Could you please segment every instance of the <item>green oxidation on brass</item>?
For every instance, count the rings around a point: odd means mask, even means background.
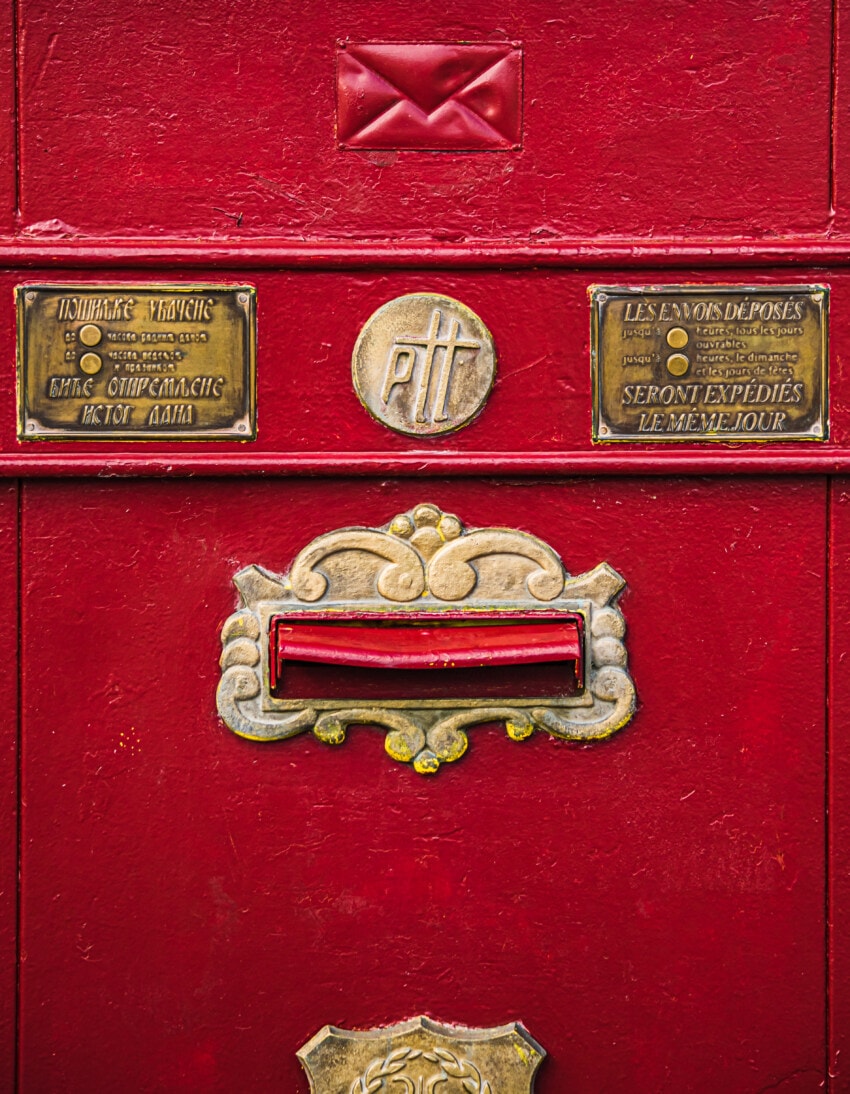
[[[178,285],[145,284],[23,285],[16,288],[18,357],[18,436],[20,440],[111,439],[183,440],[212,439],[252,440],[256,434],[255,389],[255,290],[247,286],[192,284]]]
[[[593,380],[593,440],[600,441],[680,442],[825,440],[828,434],[827,391],[828,288],[816,285],[782,286],[706,286],[594,287],[590,290],[592,322],[591,357]]]

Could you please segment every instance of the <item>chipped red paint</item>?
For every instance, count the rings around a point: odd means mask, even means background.
[[[18,671],[2,675],[0,931],[0,1087],[28,1094],[128,1091],[307,1092],[294,1051],[327,1022],[358,1029],[422,1014],[478,1027],[520,1018],[549,1053],[536,1085],[539,1094],[648,1094],[849,1091],[848,707],[850,348],[850,79],[844,6],[827,0],[675,0],[662,4],[471,1],[460,7],[326,0],[321,3],[20,0],[0,17],[0,341],[0,523],[0,614]],[[235,738],[215,717],[219,626],[234,608],[232,574],[252,562],[283,572],[310,539],[344,525],[379,525],[426,499],[458,513],[472,526],[511,525],[547,539],[574,573],[608,560],[628,581],[622,602],[640,710],[611,741],[583,746],[480,727],[470,754],[429,780],[386,758],[380,733],[356,726],[336,749],[307,736],[270,745]],[[13,286],[26,281],[146,281],[248,282],[258,287],[258,440],[254,443],[17,442]],[[591,445],[588,287],[594,283],[828,283],[831,289],[831,436],[823,445]],[[475,310],[493,332],[499,357],[497,386],[475,425],[430,443],[389,433],[360,408],[350,382],[350,353],[363,321],[393,295],[445,291]],[[500,147],[423,149],[434,122],[369,136],[346,95],[389,47],[398,61],[472,57],[500,49],[492,90]],[[431,92],[421,74],[395,72],[414,98]]]

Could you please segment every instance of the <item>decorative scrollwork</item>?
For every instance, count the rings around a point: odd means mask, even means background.
[[[470,595],[477,583],[478,575],[472,564],[474,560],[494,556],[507,556],[531,561],[536,567],[526,580],[528,593],[538,601],[550,601],[556,598],[564,589],[565,575],[562,564],[553,550],[538,540],[521,532],[504,529],[487,529],[472,532],[441,547],[430,561],[428,567],[428,581],[430,592],[439,599],[456,602]]]
[[[525,532],[503,528],[465,529],[459,518],[425,502],[396,517],[383,529],[345,528],[318,537],[299,553],[288,575],[275,575],[257,566],[249,566],[234,577],[243,604],[223,627],[218,709],[225,723],[238,735],[259,740],[286,739],[310,730],[325,744],[342,744],[351,725],[372,725],[385,729],[385,750],[395,760],[410,764],[420,773],[429,774],[464,755],[469,745],[468,730],[475,725],[502,721],[511,740],[523,741],[539,729],[567,740],[584,741],[608,737],[630,721],[636,706],[635,690],[627,668],[624,620],[615,602],[626,582],[605,562],[585,574],[570,576],[551,547]],[[305,609],[366,612],[401,621],[414,600],[418,611],[450,606],[454,612],[480,613],[482,609],[519,613],[526,619],[544,606],[580,615],[585,619],[584,690],[578,697],[541,700],[495,700],[371,702],[272,700],[265,683],[268,677],[269,620],[276,615]]]
[[[255,704],[244,710],[243,705],[259,697],[262,690],[260,667],[261,656],[259,647],[260,625],[256,615],[249,611],[239,611],[229,618],[222,631],[223,651],[219,661],[223,672],[217,691],[218,710],[226,724],[238,735],[252,739],[281,739],[297,735],[309,729],[316,717],[316,711],[310,708],[301,709],[284,718],[264,719],[251,709]]]
[[[373,1094],[381,1089],[386,1078],[396,1075],[407,1066],[410,1061],[416,1059],[422,1055],[421,1050],[416,1050],[408,1046],[404,1046],[391,1052],[382,1059],[377,1059],[371,1062],[363,1074],[353,1081],[349,1094]]]
[[[412,546],[397,538],[379,530],[352,528],[324,535],[316,539],[298,555],[291,570],[290,579],[294,595],[300,600],[310,603],[320,600],[328,590],[328,578],[316,570],[317,566],[332,555],[348,552],[365,552],[391,563],[382,568],[377,580],[377,591],[385,599],[396,602],[408,602],[421,596],[425,590],[425,574],[422,559]]]

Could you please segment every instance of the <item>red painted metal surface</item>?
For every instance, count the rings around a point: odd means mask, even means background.
[[[832,481],[830,499],[830,541],[829,545],[830,631],[828,640],[829,682],[828,704],[829,712],[829,831],[828,864],[830,882],[828,903],[830,964],[829,1057],[830,1089],[842,1092],[850,1089],[850,576],[846,562],[850,556],[850,479],[842,476]]]
[[[820,270],[847,265],[850,260],[850,240],[835,233],[778,239],[744,239],[685,237],[635,240],[580,236],[538,242],[499,240],[445,242],[432,240],[363,242],[316,238],[295,241],[275,238],[247,239],[217,236],[199,242],[170,238],[160,240],[89,236],[74,241],[66,237],[53,239],[27,234],[0,239],[6,265],[23,269],[150,269],[154,268],[363,270],[419,268],[425,266],[452,269],[576,268],[594,270],[757,269],[763,267],[787,268],[814,267]]]
[[[337,55],[337,140],[343,148],[494,151],[520,148],[522,131],[522,56],[520,46],[507,43],[464,45],[445,43],[341,43]]]
[[[385,626],[291,623],[281,619],[276,621],[277,653],[280,660],[318,661],[325,663],[377,668],[433,670],[467,666],[530,664],[543,661],[576,660],[582,655],[578,622],[516,623],[511,626],[468,625],[461,627],[429,625],[423,621],[415,626]]]
[[[21,4],[21,222],[30,233],[75,236],[102,234],[192,237],[219,234],[372,239],[540,239],[573,235],[789,235],[826,230],[829,222],[831,6],[826,0],[736,0],[695,6],[685,0],[634,8],[617,0],[569,8],[538,0],[507,10],[499,0],[477,0],[448,15],[442,8],[385,0],[379,13],[365,0],[329,0],[291,10],[269,0],[247,0],[236,10],[220,0],[187,0],[178,7],[138,0],[132,17],[101,0],[58,6],[48,0]],[[522,157],[481,154],[448,159],[442,152],[338,153],[334,133],[334,67],[337,41],[376,41],[391,42],[523,42],[525,89]]]
[[[363,1028],[421,1012],[483,1026],[520,1016],[551,1054],[538,1083],[540,1094],[760,1090],[798,1072],[796,1090],[819,1090],[824,1060],[824,676],[826,489],[823,479],[763,478],[709,481],[603,480],[539,483],[469,480],[368,481],[36,482],[26,484],[24,512],[24,730],[22,1090],[307,1090],[292,1051],[325,1022]],[[274,746],[237,739],[214,716],[219,626],[233,608],[232,573],[255,561],[283,573],[301,546],[333,525],[378,524],[426,497],[480,527],[507,520],[548,539],[575,573],[607,560],[629,578],[623,605],[641,708],[632,725],[601,746],[575,747],[539,736],[514,744],[497,728],[479,730],[471,754],[430,780],[385,757],[380,734],[361,728],[336,750],[307,736]],[[44,675],[44,652],[62,648],[72,658],[65,672]]]
[[[18,103],[16,73],[17,61],[14,19],[14,12],[10,10],[0,18],[0,230],[5,235],[10,235],[20,227],[18,217],[18,205],[17,116]]]
[[[16,1047],[17,964],[17,837],[18,775],[18,673],[7,668],[0,676],[0,815],[0,944],[0,1089],[14,1090]],[[18,483],[5,483],[0,488],[0,625],[14,654],[13,661],[18,662]]]
[[[291,8],[269,0],[59,4],[21,0],[0,17],[0,385],[0,475],[23,476],[22,830],[19,1091],[307,1091],[293,1051],[326,1022],[365,1027],[420,1013],[479,1026],[520,1017],[551,1054],[538,1079],[539,1094],[646,1094],[850,1091],[848,657],[850,241],[847,14],[838,0],[675,0],[659,5],[603,0],[592,6],[473,0],[462,8],[334,0]],[[214,717],[218,628],[233,608],[232,573],[253,561],[283,572],[301,546],[333,527],[384,522],[427,497],[474,525],[513,523],[550,541],[574,573],[607,559],[628,578],[623,603],[641,709],[612,741],[583,748],[537,736],[521,744],[483,727],[470,754],[429,781],[386,759],[379,734],[360,727],[336,750],[307,736],[274,746],[236,739]],[[259,434],[256,444],[18,443],[15,433],[13,286],[27,280],[131,280],[254,282],[259,291]],[[795,283],[831,285],[831,439],[823,445],[591,446],[587,286],[593,283]],[[363,43],[485,43],[522,44],[524,106],[513,150],[340,149],[336,59]],[[388,433],[365,415],[350,387],[350,352],[364,319],[394,294],[445,291],[472,307],[493,330],[500,362],[493,396],[473,427],[431,445]],[[9,670],[1,682],[0,790],[5,819],[0,871],[0,1088],[14,1088],[17,677]],[[8,637],[17,633],[17,484],[0,485],[0,611]],[[43,671],[61,649],[62,672]]]

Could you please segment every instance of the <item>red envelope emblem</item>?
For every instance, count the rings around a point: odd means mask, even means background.
[[[338,50],[337,79],[337,136],[340,147],[351,149],[398,149],[471,151],[516,149],[520,147],[522,95],[522,50],[511,42],[468,45],[444,43],[347,43]]]

